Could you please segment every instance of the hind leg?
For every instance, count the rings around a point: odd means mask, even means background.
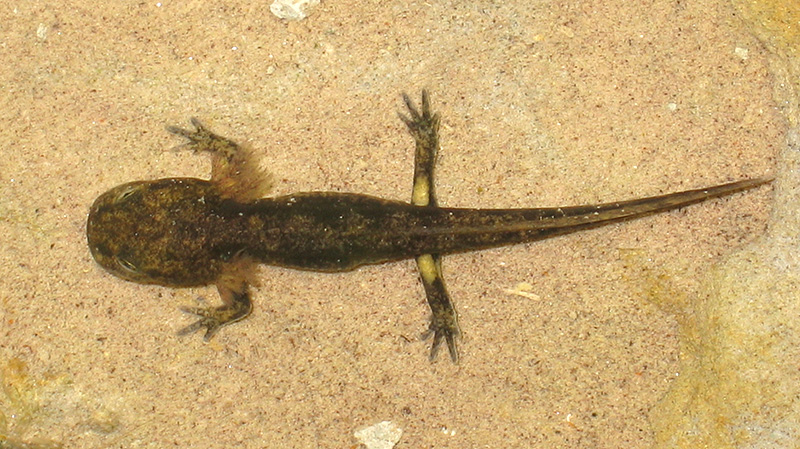
[[[414,179],[412,197],[412,204],[422,207],[437,207],[434,185],[434,169],[436,154],[439,146],[438,139],[439,115],[431,113],[428,92],[423,90],[421,110],[417,110],[409,97],[403,93],[403,98],[410,116],[399,115],[416,141]],[[417,264],[432,314],[431,321],[425,337],[434,336],[429,359],[435,359],[442,342],[446,342],[453,362],[457,363],[459,358],[455,339],[460,335],[456,312],[446,288],[441,269],[441,256],[437,254],[423,254],[416,257]]]

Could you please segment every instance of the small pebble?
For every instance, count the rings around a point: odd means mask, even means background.
[[[402,429],[390,421],[384,421],[379,423],[359,430],[354,433],[355,438],[359,440],[367,449],[392,449],[398,442],[402,434]]]
[[[320,0],[275,0],[270,7],[270,11],[276,16],[285,20],[300,20],[305,19],[312,8],[320,3]]]

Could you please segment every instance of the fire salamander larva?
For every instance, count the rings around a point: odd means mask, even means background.
[[[174,287],[188,287],[215,284],[224,305],[212,308],[183,308],[201,318],[179,332],[184,335],[203,329],[207,341],[223,326],[246,318],[252,310],[248,280],[258,263],[304,270],[335,272],[353,270],[359,266],[415,258],[433,315],[426,335],[434,336],[430,356],[433,360],[442,342],[446,342],[453,362],[458,360],[456,342],[459,332],[456,313],[442,277],[441,259],[444,255],[533,241],[661,212],[750,189],[772,181],[768,176],[705,188],[633,200],[595,205],[520,209],[439,208],[434,193],[434,165],[438,144],[439,116],[431,111],[428,93],[423,91],[421,109],[414,105],[407,95],[402,95],[409,112],[400,116],[416,142],[414,178],[411,203],[351,193],[306,192],[262,199],[265,181],[250,153],[231,140],[214,134],[193,118],[194,131],[170,126],[167,131],[187,139],[189,148],[212,155],[211,179],[173,178],[126,183],[104,193],[92,204],[87,223],[88,246],[96,262],[114,275],[130,281]]]

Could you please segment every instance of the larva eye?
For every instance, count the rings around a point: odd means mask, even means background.
[[[126,200],[139,191],[142,185],[131,185],[119,192],[115,198],[113,203],[118,203],[122,202]]]
[[[118,266],[125,272],[129,274],[138,274],[139,272],[137,267],[133,263],[128,260],[118,256],[115,256],[114,259]]]

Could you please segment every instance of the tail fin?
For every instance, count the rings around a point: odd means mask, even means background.
[[[627,201],[614,202],[595,205],[540,209],[540,216],[529,218],[543,220],[536,227],[540,229],[559,228],[566,226],[598,224],[602,222],[623,220],[675,209],[710,199],[729,195],[738,192],[751,189],[773,181],[774,177],[762,177],[753,179],[739,181],[706,188],[685,191]]]
[[[772,181],[773,177],[762,177],[710,187],[632,200],[591,205],[550,208],[512,209],[483,209],[429,208],[431,220],[420,227],[424,231],[415,231],[431,252],[448,253],[476,250],[538,240],[554,236],[561,235],[667,211],[719,197],[754,188]]]

